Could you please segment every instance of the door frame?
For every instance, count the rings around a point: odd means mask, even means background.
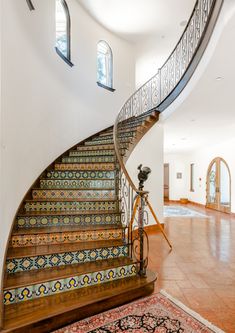
[[[163,192],[164,201],[169,201],[170,193],[170,164],[168,163],[164,163],[164,182],[163,186],[164,186],[163,191],[164,193]],[[168,169],[168,186],[165,185],[165,167],[169,168]],[[166,193],[169,195],[165,196],[165,194]]]
[[[231,174],[230,169],[227,162],[222,158],[220,157],[215,157],[210,163],[207,171],[206,186],[206,207],[209,208],[222,212],[229,213],[231,213]],[[220,188],[220,163],[223,162],[226,166],[228,171],[229,177],[229,205],[228,207],[221,205],[220,194],[221,193]],[[210,188],[209,183],[209,178],[211,169],[214,163],[216,163],[216,203],[209,203],[208,201]]]

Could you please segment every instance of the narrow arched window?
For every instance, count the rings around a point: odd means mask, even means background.
[[[106,88],[112,91],[114,91],[113,86],[113,58],[112,51],[110,47],[107,42],[103,41],[99,41],[97,45],[97,84],[102,87]]]
[[[69,10],[67,4],[65,0],[56,0],[56,50],[59,55],[70,65],[72,65],[70,61],[71,60],[70,43],[70,34],[71,26]]]

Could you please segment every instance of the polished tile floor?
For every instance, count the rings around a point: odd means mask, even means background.
[[[165,218],[165,229],[173,246],[173,250],[169,251],[168,245],[160,233],[149,235],[150,245],[149,268],[158,273],[158,279],[156,283],[156,292],[161,289],[165,290],[170,294],[226,332],[231,333],[235,333],[235,218],[227,214],[217,212],[212,210],[200,208],[189,204],[186,206],[210,217],[208,218],[189,218],[171,217]]]

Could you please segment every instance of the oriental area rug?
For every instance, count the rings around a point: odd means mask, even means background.
[[[169,295],[164,291],[161,292],[114,309],[105,312],[80,321],[54,332],[55,333],[124,333],[144,333],[148,332],[155,333],[210,333],[214,332],[219,333],[224,333],[223,331],[213,325]]]

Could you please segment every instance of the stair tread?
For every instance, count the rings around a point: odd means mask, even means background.
[[[95,187],[83,188],[77,187],[79,188],[42,188],[38,187],[36,188],[32,188],[32,191],[36,190],[45,191],[76,191],[107,191],[112,191],[116,189],[114,188],[103,188]]]
[[[72,181],[70,182],[75,181],[105,181],[109,180],[112,181],[115,179],[113,178],[97,178],[99,179],[93,178],[81,178],[77,179],[65,178],[55,178],[57,179],[51,178],[40,178],[40,180],[47,181]],[[56,172],[58,172],[57,170]]]
[[[46,211],[40,211],[26,212],[22,212],[17,215],[17,217],[24,217],[43,216],[59,216],[70,215],[74,216],[87,215],[103,215],[108,214],[106,215],[113,214],[121,214],[121,212],[119,211],[106,211],[108,210],[102,211],[97,211],[93,210],[95,211],[58,211],[60,212],[54,211],[50,211],[52,212]]]
[[[41,227],[31,228],[23,228],[17,229],[13,231],[12,235],[16,235],[35,234],[42,234],[60,232],[71,232],[78,231],[103,230],[118,229],[123,228],[121,223],[117,224],[106,224],[108,225],[102,224],[98,225],[92,224],[88,225],[81,225],[75,226],[77,225],[68,226],[70,225],[62,226]]]
[[[90,198],[54,198],[44,198],[42,199],[39,198],[35,199],[28,199],[24,201],[29,203],[36,202],[113,202],[117,201],[117,198],[100,198],[102,199],[94,198],[96,199]]]
[[[10,329],[23,327],[28,324],[36,323],[43,320],[52,318],[57,315],[62,315],[67,312],[107,300],[111,297],[120,298],[124,293],[132,291],[132,295],[135,294],[135,290],[144,288],[145,286],[153,283],[156,279],[156,274],[148,271],[146,277],[141,277],[137,276],[126,279],[122,279],[106,283],[101,285],[97,285],[55,295],[33,300],[29,302],[24,302],[7,306],[5,308],[5,315],[4,330],[10,330]],[[42,332],[46,332],[45,328]]]
[[[125,244],[123,240],[108,240],[102,241],[104,240],[100,241],[95,241],[85,242],[60,244],[48,245],[43,245],[27,247],[9,248],[7,256],[7,259],[20,258],[24,257],[37,256],[51,254],[69,252],[84,250],[90,250],[98,248],[104,248],[116,246],[124,246]]]
[[[76,276],[89,273],[127,265],[134,263],[130,258],[126,257],[119,257],[119,258],[100,260],[93,262],[88,262],[70,265],[60,266],[39,270],[20,272],[13,274],[7,274],[4,285],[4,290],[19,288],[39,283],[61,279],[68,277]]]

